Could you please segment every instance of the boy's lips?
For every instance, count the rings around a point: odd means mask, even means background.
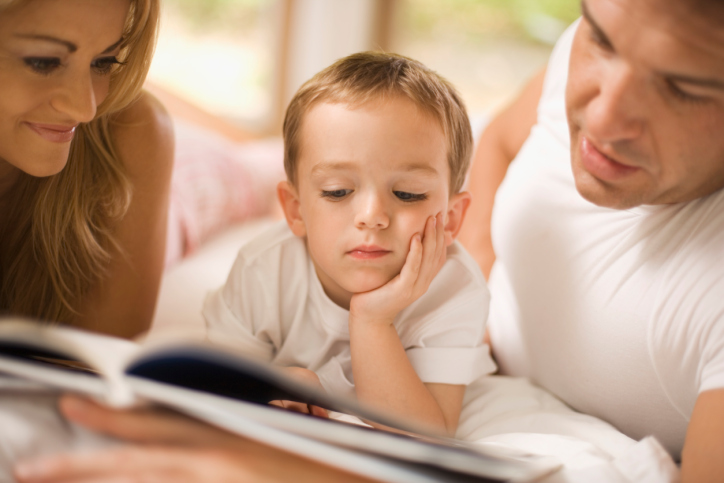
[[[358,246],[347,252],[347,254],[356,259],[365,260],[380,258],[388,254],[392,253],[391,251],[375,245],[362,245]]]
[[[27,122],[28,127],[40,136],[48,141],[56,143],[66,143],[72,141],[77,126],[70,126],[47,124],[35,123]]]
[[[601,180],[613,182],[637,172],[641,168],[625,165],[605,154],[598,148],[585,136],[581,136],[580,147],[581,162],[586,170],[595,177]]]

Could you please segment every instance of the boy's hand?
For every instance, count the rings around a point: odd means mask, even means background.
[[[325,418],[329,417],[327,410],[321,407],[294,401],[282,400],[274,400],[268,404],[293,411]],[[285,373],[297,379],[316,386],[323,390],[324,389],[316,373],[305,368],[297,367],[283,367]]]
[[[391,325],[398,313],[415,301],[426,292],[430,284],[445,262],[446,248],[443,218],[441,212],[434,217],[429,217],[424,228],[424,233],[422,238],[419,233],[413,236],[405,263],[399,274],[383,286],[371,291],[353,295],[350,304],[350,323],[359,320],[384,325]]]

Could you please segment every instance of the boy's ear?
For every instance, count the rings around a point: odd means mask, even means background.
[[[289,181],[281,181],[277,186],[277,196],[289,227],[296,236],[303,237],[306,235],[306,228],[300,210],[300,202],[296,188]]]
[[[452,196],[449,201],[446,216],[444,231],[445,231],[445,242],[446,246],[451,245],[458,235],[465,217],[466,213],[471,201],[471,195],[467,192],[461,192]]]

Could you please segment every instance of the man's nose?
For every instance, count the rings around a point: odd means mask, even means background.
[[[607,143],[613,143],[633,140],[641,135],[644,127],[646,90],[645,80],[639,77],[625,64],[612,65],[604,74],[600,82],[600,90],[598,94],[589,104],[586,111],[586,126],[588,131],[598,142]]]
[[[97,103],[93,84],[92,73],[87,72],[69,72],[64,77],[61,85],[52,99],[51,104],[54,109],[75,121],[81,123],[87,123],[94,119],[97,111]]]
[[[356,211],[355,218],[355,225],[359,228],[368,228],[383,229],[389,226],[390,219],[384,202],[378,193],[367,193],[357,198],[359,204]]]

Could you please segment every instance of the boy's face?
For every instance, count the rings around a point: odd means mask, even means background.
[[[450,198],[446,138],[438,122],[404,97],[370,102],[354,108],[344,104],[321,103],[305,114],[301,133],[296,188],[285,182],[280,185],[279,193],[289,224],[296,235],[306,237],[307,246],[320,280],[331,299],[346,308],[352,295],[376,289],[396,276],[404,265],[414,233],[422,234],[427,218],[443,212],[446,225],[446,243],[450,244],[455,236],[469,199],[465,192]],[[450,211],[453,205],[463,210]]]

